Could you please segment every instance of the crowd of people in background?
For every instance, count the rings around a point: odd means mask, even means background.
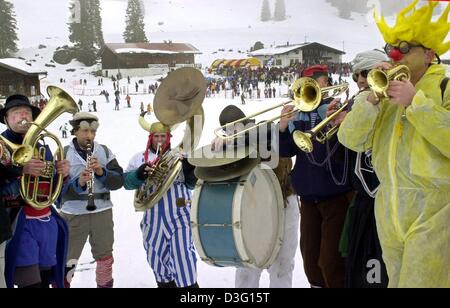
[[[237,97],[252,99],[261,99],[274,98],[283,94],[278,91],[275,86],[281,86],[283,83],[289,86],[301,75],[303,71],[309,65],[306,63],[298,63],[294,66],[286,67],[271,67],[265,66],[257,68],[253,68],[247,67],[243,68],[227,67],[219,67],[215,69],[207,69],[208,73],[218,77],[207,77],[207,97],[214,97],[220,93],[224,93],[225,98],[229,98],[233,99]],[[339,75],[338,79],[331,84],[342,83],[342,77],[349,77],[352,68],[350,63],[328,63],[330,79],[332,75]],[[264,88],[260,87],[263,82]]]

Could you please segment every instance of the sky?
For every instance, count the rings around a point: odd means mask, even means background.
[[[261,22],[260,17],[262,0],[142,0],[145,8],[145,31],[150,41],[157,42],[167,41],[191,43],[203,53],[198,61],[205,65],[214,60],[213,53],[219,49],[246,52],[257,41],[262,41],[264,46],[301,43],[305,41],[316,41],[347,52],[342,59],[347,62],[352,60],[356,53],[364,50],[383,47],[384,43],[373,21],[371,11],[367,13],[353,13],[350,20],[339,18],[337,9],[328,4],[325,0],[285,0],[287,20],[280,22]],[[19,29],[19,47],[32,47],[40,44],[60,46],[68,43],[69,0],[10,0],[14,3]],[[122,34],[125,27],[126,0],[101,0],[104,40],[109,43],[123,42]],[[275,0],[269,0],[272,14],[274,10]],[[368,1],[369,8],[376,4],[377,0]]]

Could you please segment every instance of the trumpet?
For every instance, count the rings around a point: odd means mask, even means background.
[[[268,108],[261,111],[227,124],[215,129],[214,132],[216,136],[224,140],[228,140],[235,139],[239,136],[246,133],[251,130],[261,126],[265,126],[274,121],[282,117],[287,116],[300,112],[310,112],[318,107],[323,97],[330,96],[337,96],[347,91],[349,84],[347,83],[321,88],[318,83],[314,79],[307,77],[303,77],[296,80],[292,86],[291,89],[293,93],[293,99]],[[277,108],[286,106],[291,103],[293,103],[295,107],[292,111],[285,114],[279,115],[270,119],[262,121],[257,124],[233,134],[229,135],[222,133],[229,127],[239,123],[242,124],[250,119],[273,110]]]
[[[387,91],[390,81],[395,80],[410,80],[410,76],[411,74],[409,68],[405,65],[398,65],[388,70],[377,69],[373,69],[368,73],[367,78],[367,82],[370,88],[378,98],[382,99],[383,98],[388,98]]]
[[[297,130],[293,132],[293,139],[296,145],[303,151],[310,154],[313,150],[313,145],[312,141],[314,138],[319,142],[323,144],[328,140],[335,134],[336,134],[339,128],[339,124],[332,127],[326,132],[322,132],[323,128],[327,127],[330,122],[334,120],[337,116],[347,108],[348,104],[348,98],[339,109],[319,123],[319,124],[310,131],[304,132]]]
[[[94,179],[95,175],[93,169],[91,168],[92,156],[92,144],[89,142],[87,145],[86,153],[87,157],[86,156],[87,167],[90,168],[90,180],[86,183],[88,190],[88,203],[86,207],[87,212],[88,211],[93,211],[97,209],[97,208],[94,201],[94,192],[93,194]]]

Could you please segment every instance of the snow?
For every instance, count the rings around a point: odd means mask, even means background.
[[[139,48],[120,48],[115,50],[116,53],[142,53],[161,54],[177,54],[178,52],[169,51],[165,50],[151,50]],[[182,52],[185,53],[190,53],[188,52]]]
[[[151,270],[147,263],[139,225],[142,214],[134,212],[133,203],[133,192],[121,189],[112,193],[112,200],[114,204],[114,215],[115,233],[114,256],[115,260],[114,271],[115,287],[155,287],[156,283]],[[73,96],[76,102],[80,97],[83,101],[85,111],[87,103],[95,99],[97,102],[100,125],[96,140],[108,146],[116,156],[122,167],[126,168],[128,161],[136,152],[140,151],[145,147],[147,140],[147,133],[141,129],[138,123],[139,107],[141,100],[146,104],[153,100],[153,95],[131,95],[132,108],[126,108],[124,97],[122,96],[121,111],[114,111],[113,103],[106,104],[104,97],[96,96],[91,97]],[[231,103],[238,105],[247,113],[283,101],[283,98],[273,99],[265,101],[259,100],[250,100],[246,106],[240,106],[240,99],[207,98],[203,104],[207,118],[201,141],[202,146],[206,144],[213,138],[212,130],[219,125],[218,118],[220,111],[227,105]],[[216,268],[198,260],[198,281],[201,287],[222,288],[232,288],[234,284],[234,268]],[[92,260],[88,243],[80,260],[80,271],[76,272],[72,287],[95,287],[95,264],[89,264]],[[296,265],[294,273],[294,287],[308,287],[303,270],[299,250],[296,257]],[[71,118],[68,114],[64,114],[50,125],[50,131],[58,134],[58,127]],[[267,274],[264,274],[261,279],[261,287],[268,287],[269,281]],[[112,85],[109,81],[104,88],[112,89]],[[61,139],[64,145],[68,143],[70,139]],[[145,79],[145,84],[148,82],[156,80]],[[152,116],[149,120],[156,120]],[[134,78],[131,85],[134,85]]]
[[[283,47],[279,46],[272,48],[266,48],[249,53],[250,56],[265,56],[278,55],[282,54],[287,53],[300,47],[308,45],[309,44],[296,44],[298,45],[284,46]]]
[[[32,74],[43,74],[47,73],[43,70],[35,69],[33,69],[30,64],[29,66],[26,61],[16,58],[4,58],[0,59],[0,64],[3,64],[13,69],[19,70],[25,73]]]
[[[357,52],[382,46],[383,42],[371,18],[363,14],[352,14],[352,20],[344,20],[337,17],[337,10],[322,0],[313,1],[286,0],[286,10],[289,18],[282,22],[259,22],[261,0],[215,0],[213,6],[211,0],[146,0],[146,30],[151,41],[189,42],[203,53],[195,58],[204,66],[209,66],[216,58],[247,58],[247,51],[257,41],[263,42],[267,48],[278,45],[284,45],[289,41],[291,46],[306,41],[315,41],[346,52],[343,61],[350,61]],[[131,85],[127,84],[126,77],[119,82],[121,87],[130,88],[132,108],[125,108],[125,96],[121,95],[121,111],[114,111],[112,80],[104,78],[104,85],[99,87],[93,73],[99,66],[87,67],[76,61],[66,65],[58,65],[54,68],[44,66],[50,63],[55,48],[68,43],[67,19],[68,15],[67,2],[58,0],[13,0],[18,21],[21,51],[17,55],[26,59],[32,65],[26,69],[48,71],[48,76],[41,81],[41,92],[46,93],[46,87],[51,84],[64,88],[72,95],[75,101],[81,98],[84,103],[84,112],[88,103],[96,99],[100,124],[96,140],[109,146],[123,168],[127,166],[129,159],[136,153],[143,150],[147,141],[147,133],[138,125],[139,106],[141,101],[146,105],[153,102],[153,94],[143,94],[141,83],[138,95],[134,93],[134,83],[142,78],[145,86],[162,76],[131,78]],[[156,287],[152,271],[147,263],[139,225],[142,214],[133,211],[133,192],[122,189],[111,193],[114,205],[115,240],[114,249],[114,278],[116,287]],[[247,100],[247,104],[242,106],[239,98],[232,99],[221,96],[204,99],[203,107],[207,116],[200,145],[206,145],[214,138],[213,130],[219,126],[218,119],[221,110],[228,104],[236,104],[247,114],[284,102],[286,98]],[[106,42],[121,42],[125,19],[126,1],[112,0],[102,0],[103,30]],[[230,288],[234,286],[234,268],[216,268],[198,260],[198,281],[201,287]],[[79,270],[74,277],[73,287],[95,287],[95,264],[91,264],[90,247],[87,243],[81,258]],[[293,282],[294,287],[309,287],[298,248]],[[72,117],[64,113],[50,125],[49,130],[57,134],[60,126]],[[75,95],[80,88],[79,79],[87,79],[86,91],[96,95],[90,96]],[[279,114],[280,108],[256,118],[257,122]],[[104,97],[97,95],[103,89],[109,90],[111,103],[106,103]],[[261,287],[269,287],[268,273],[264,272],[261,279]],[[276,85],[277,93],[287,93],[286,85]],[[352,93],[356,92],[354,82],[349,79]],[[47,48],[37,49],[37,44],[44,44]],[[65,146],[70,139],[61,139]],[[60,78],[66,79],[66,83],[59,83]],[[1,132],[6,126],[0,125]],[[156,120],[153,115],[149,120]],[[175,131],[174,136],[181,136]]]
[[[132,108],[126,108],[125,95],[121,96],[121,111],[114,111],[113,95],[111,95],[109,105],[103,96],[82,96],[74,95],[69,84],[76,81],[80,78],[86,78],[88,86],[96,88],[98,93],[103,89],[107,89],[111,94],[113,88],[110,80],[104,78],[104,87],[98,87],[95,76],[82,74],[79,66],[74,76],[65,70],[66,66],[59,66],[49,69],[49,76],[56,77],[43,79],[41,89],[44,94],[47,85],[52,84],[66,89],[76,101],[81,98],[84,103],[84,112],[88,103],[96,99],[100,124],[96,139],[99,142],[108,146],[116,156],[121,166],[125,169],[130,158],[145,147],[148,135],[138,124],[139,107],[142,100],[146,104],[153,101],[154,94],[130,94]],[[114,256],[115,260],[114,269],[115,287],[157,287],[152,271],[147,263],[139,225],[143,213],[135,213],[133,205],[133,198],[134,192],[121,189],[113,192],[111,197],[114,204],[114,215],[115,233]],[[287,100],[283,98],[263,100],[248,100],[247,105],[241,106],[239,97],[234,99],[221,97],[205,98],[203,107],[207,116],[200,145],[206,145],[214,138],[213,129],[219,126],[218,118],[221,110],[228,104],[236,104],[248,114],[252,112]],[[222,288],[233,288],[235,268],[216,268],[205,263],[198,259],[198,281],[201,287]],[[95,264],[89,264],[92,260],[89,244],[86,244],[80,263],[79,270],[75,275],[72,287],[95,287]],[[296,259],[296,264],[294,272],[294,287],[304,287],[308,286],[302,267],[301,256],[298,249]],[[58,128],[72,117],[65,112],[48,127],[50,131],[60,136]],[[268,273],[264,272],[261,279],[261,287],[269,287]],[[160,76],[143,78],[145,86],[156,81]],[[131,78],[130,92],[134,91],[134,85],[138,78]],[[175,132],[174,145],[180,141],[180,133]],[[66,78],[66,84],[61,84],[56,76]],[[271,117],[279,113],[279,109],[267,115]],[[60,139],[65,146],[71,139]],[[121,85],[127,86],[126,78],[121,80]],[[155,121],[156,119],[153,114],[148,120]],[[281,85],[281,91],[286,91],[285,86]],[[182,131],[184,126],[180,126],[177,130]],[[0,131],[6,128],[1,124]],[[142,87],[138,90],[142,93]],[[259,117],[259,121],[265,118]]]

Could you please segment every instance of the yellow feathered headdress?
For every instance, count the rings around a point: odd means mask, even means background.
[[[450,49],[450,41],[444,42],[450,29],[450,25],[448,18],[450,7],[450,2],[447,6],[444,12],[436,22],[432,22],[432,16],[434,8],[438,5],[438,2],[429,1],[428,4],[416,10],[415,7],[419,0],[415,0],[400,12],[397,17],[395,26],[391,27],[387,24],[383,16],[379,16],[375,9],[374,17],[378,27],[386,43],[395,45],[403,41],[420,44],[427,48],[433,49],[437,55],[442,55]]]

